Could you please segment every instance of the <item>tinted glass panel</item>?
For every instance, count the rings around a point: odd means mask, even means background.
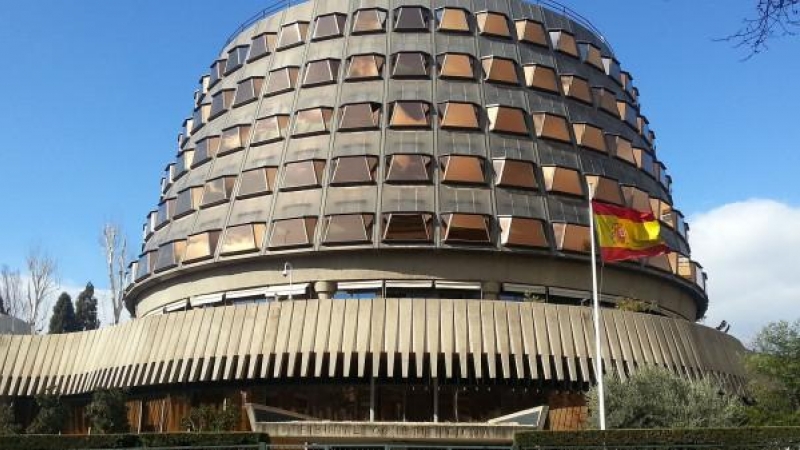
[[[338,215],[328,217],[323,242],[327,244],[358,243],[371,241],[373,220],[373,215],[369,214],[355,214],[351,215]]]
[[[446,227],[444,237],[444,243],[451,243],[464,242],[475,243],[487,243],[492,242],[489,235],[488,218],[482,215],[466,214],[451,214],[445,216],[445,221]]]
[[[247,57],[248,51],[249,46],[241,46],[233,49],[228,53],[228,57],[225,71],[226,75],[240,68],[245,62]]]
[[[548,46],[544,28],[541,23],[528,20],[516,20],[516,27],[518,39],[522,42],[543,46]]]
[[[210,117],[215,117],[221,114],[227,110],[232,105],[235,93],[236,92],[232,89],[228,90],[224,90],[216,94],[212,97],[212,101],[210,113]]]
[[[480,184],[485,182],[484,165],[482,158],[471,156],[449,156],[442,158],[444,172],[442,176],[442,182],[449,183],[476,183]]]
[[[312,187],[318,187],[321,182],[321,177],[325,162],[312,160],[308,161],[304,161],[285,164],[282,189],[292,189]]]
[[[476,14],[479,31],[482,34],[500,37],[509,37],[511,36],[507,18],[504,14],[493,12],[482,12]]]
[[[437,22],[438,24],[437,31],[459,32],[470,32],[470,29],[468,21],[467,11],[459,8],[441,8],[436,11]]]
[[[500,106],[496,106],[487,108],[490,130],[494,132],[508,133],[525,135],[529,133],[528,126],[523,111],[515,108]]]
[[[501,230],[501,245],[508,246],[539,247],[549,247],[542,221],[535,219],[512,217],[502,217],[498,219]]]
[[[432,241],[431,228],[431,222],[432,216],[429,214],[390,214],[384,216],[384,228],[383,237],[384,241],[397,242],[428,242]]]
[[[470,103],[449,102],[442,104],[440,116],[440,126],[443,128],[470,129],[480,129],[479,120],[477,114],[478,109],[475,105]]]
[[[352,31],[355,34],[359,33],[380,32],[384,30],[385,25],[386,11],[378,9],[364,9],[356,11]]]
[[[564,94],[588,104],[592,104],[592,99],[591,88],[586,80],[575,76],[562,76],[561,78]]]
[[[241,198],[269,193],[274,189],[274,183],[277,172],[277,168],[273,167],[266,167],[242,172],[241,177],[241,181],[237,197]]]
[[[258,251],[261,248],[266,227],[264,224],[249,224],[228,228],[226,231],[225,236],[221,250],[221,254],[225,255]]]
[[[471,80],[475,79],[475,66],[473,57],[467,54],[447,53],[443,55],[440,55],[437,59],[440,67],[439,76],[443,78],[467,79]]]
[[[560,167],[547,166],[542,168],[547,191],[574,195],[579,196],[583,196],[583,188],[580,175],[576,170]]]
[[[212,205],[225,202],[229,200],[231,196],[235,181],[235,177],[225,177],[209,181],[206,183],[203,194],[203,207],[211,206]]]
[[[250,125],[240,126],[225,130],[221,136],[220,141],[221,141],[219,153],[222,154],[231,152],[243,149],[246,145],[247,138],[249,137],[250,131]]]
[[[589,252],[591,248],[589,231],[589,227],[580,225],[561,223],[553,223],[556,248],[564,251]]]
[[[429,167],[431,160],[430,156],[409,154],[399,154],[390,156],[390,163],[387,175],[387,181],[394,182],[425,182],[430,180],[430,174]]]
[[[289,119],[289,115],[280,115],[278,116],[274,116],[262,118],[256,121],[253,137],[253,143],[264,143],[279,140],[285,137]]]
[[[352,156],[350,157],[343,157],[337,158],[334,162],[334,168],[331,185],[373,183],[374,180],[374,172],[377,165],[377,157],[367,156]]]
[[[527,87],[543,90],[550,92],[558,93],[559,92],[557,79],[555,70],[550,67],[539,65],[528,65],[524,67],[525,79]]]
[[[189,262],[193,262],[212,257],[215,253],[219,238],[220,233],[217,231],[213,231],[190,236],[187,239],[185,255],[183,259],[184,263]]]
[[[282,49],[301,44],[305,39],[308,26],[308,22],[297,22],[285,25],[282,27],[278,44],[278,48]]]
[[[429,58],[427,54],[419,52],[402,52],[394,55],[393,69],[392,76],[396,78],[411,77],[411,78],[420,77],[429,77]]]
[[[412,6],[396,8],[395,13],[395,22],[394,27],[395,31],[428,31],[428,23],[429,11],[425,8]]]
[[[315,108],[313,109],[303,110],[296,112],[295,121],[294,136],[310,134],[324,133],[329,131],[329,126],[332,113],[332,108]]]
[[[277,37],[276,33],[263,33],[253,38],[249,60],[252,61],[267,55],[272,51],[275,41]]]
[[[602,152],[607,152],[607,150],[603,132],[600,128],[587,124],[576,123],[578,124],[573,124],[573,129],[575,134],[576,142],[579,145],[586,148]]]
[[[296,219],[280,220],[273,222],[269,246],[272,248],[293,247],[310,245],[313,241],[313,237],[317,220],[316,218],[300,218]]]
[[[499,186],[529,189],[536,189],[537,187],[533,163],[527,161],[511,160],[496,160],[493,162],[496,178],[496,184]]]
[[[309,62],[307,66],[303,85],[308,86],[331,83],[337,82],[336,81],[339,69],[339,60],[328,59],[317,61]]]
[[[484,72],[484,79],[487,81],[509,84],[519,84],[519,80],[516,67],[516,63],[510,59],[495,57],[482,59],[482,64]]]
[[[270,75],[267,87],[266,95],[272,95],[292,90],[296,85],[299,68],[295,67],[286,67],[288,68],[283,68],[270,72]]]
[[[360,103],[345,105],[340,108],[341,115],[339,123],[339,130],[353,130],[377,128],[380,120],[380,105],[376,103]]]
[[[425,128],[430,126],[430,104],[422,102],[399,101],[394,103],[391,117],[390,126],[396,128],[410,127],[413,128]]]
[[[578,57],[578,49],[573,35],[564,31],[550,31],[550,36],[554,49],[575,57]]]
[[[533,119],[537,137],[539,137],[552,139],[564,142],[571,142],[571,139],[567,123],[566,118],[556,115],[544,113],[533,113]]]
[[[238,106],[256,100],[259,95],[260,94],[264,79],[263,77],[254,77],[243,81],[238,84],[234,105]]]
[[[379,78],[381,77],[384,64],[384,57],[379,55],[369,54],[367,55],[355,55],[350,58],[346,79],[349,80],[359,80]]]
[[[346,16],[342,14],[329,14],[317,17],[313,35],[313,39],[316,40],[338,37],[342,36],[346,19]]]

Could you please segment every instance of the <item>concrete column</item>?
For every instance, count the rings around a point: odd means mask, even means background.
[[[499,282],[490,281],[482,282],[482,295],[483,299],[492,300],[498,299],[501,291],[501,286]]]
[[[332,281],[318,281],[314,283],[314,289],[317,294],[319,299],[330,299],[334,295],[337,290],[337,283]]]

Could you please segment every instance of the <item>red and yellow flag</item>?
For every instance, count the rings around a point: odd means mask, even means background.
[[[610,262],[654,256],[668,252],[669,248],[660,237],[660,224],[651,212],[641,212],[636,210],[593,201],[594,217],[596,223],[598,244],[603,261]]]

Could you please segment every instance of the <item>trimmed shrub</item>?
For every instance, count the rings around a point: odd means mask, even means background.
[[[51,450],[136,449],[154,447],[179,446],[211,447],[218,446],[253,445],[269,442],[268,436],[264,434],[250,433],[180,433],[176,434],[143,434],[139,435],[131,434],[76,436],[42,435],[26,435],[0,436],[0,450]]]

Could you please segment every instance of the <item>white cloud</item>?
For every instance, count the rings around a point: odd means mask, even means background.
[[[732,324],[731,332],[747,344],[766,323],[781,320],[800,320],[800,218],[800,208],[772,200],[754,199],[725,205],[690,217],[692,253],[693,258],[702,264],[709,274],[708,289],[710,304],[706,322],[709,326],[715,326],[723,319]]]

